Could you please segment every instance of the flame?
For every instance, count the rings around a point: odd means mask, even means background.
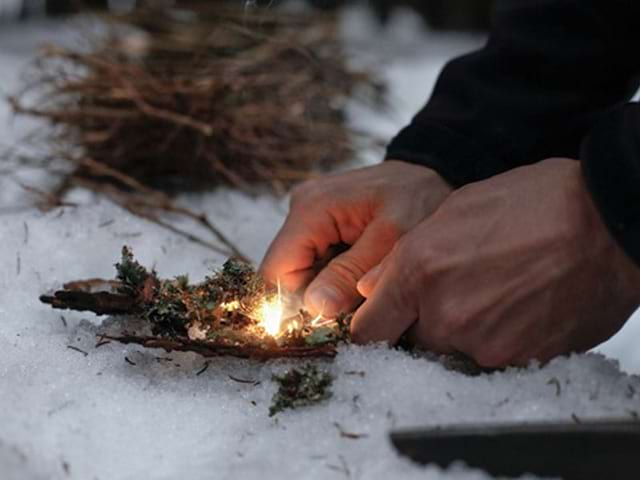
[[[280,282],[278,280],[278,288],[277,297],[264,299],[260,308],[260,313],[259,317],[261,321],[262,326],[267,334],[275,337],[280,333],[282,321],[283,319],[284,309],[282,301]]]

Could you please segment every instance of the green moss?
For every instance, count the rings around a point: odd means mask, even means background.
[[[236,259],[231,259],[224,263],[222,269],[206,279],[205,283],[210,288],[222,292],[221,302],[238,301],[246,305],[251,304],[253,300],[262,298],[266,289],[265,283],[250,264]]]
[[[306,344],[310,346],[318,346],[330,343],[335,343],[337,339],[336,336],[336,331],[334,328],[326,327],[321,327],[311,331],[313,332],[304,338]]]
[[[272,404],[269,411],[269,415],[273,416],[278,413],[287,409],[293,409],[313,405],[330,398],[332,395],[330,388],[333,382],[333,377],[328,373],[319,371],[316,366],[309,364],[300,369],[293,368],[281,376],[274,375],[272,379],[279,384],[279,388],[272,400]]]
[[[185,291],[177,281],[169,282],[165,281],[160,283],[156,290],[152,301],[147,304],[144,314],[151,324],[153,334],[167,336],[184,336],[187,334],[188,322],[188,308],[183,299]]]
[[[284,333],[275,339],[257,334],[261,329],[249,328],[259,326],[254,313],[266,296],[272,295],[274,291],[269,289],[260,275],[247,263],[233,259],[226,262],[220,270],[212,273],[204,282],[191,284],[186,274],[167,280],[159,279],[154,271],[150,272],[137,262],[130,248],[125,246],[122,250],[122,258],[116,267],[121,292],[134,297],[139,301],[141,315],[148,320],[153,334],[157,336],[174,337],[188,337],[191,327],[196,327],[191,334],[234,344],[250,343],[264,345],[268,340],[269,346],[310,347],[321,347],[325,345],[335,345],[341,341],[348,341],[350,317],[341,315],[335,325],[317,328],[312,327],[313,319],[307,312],[301,311],[297,320],[300,329]],[[224,305],[237,302],[238,308],[230,309]]]
[[[126,246],[122,247],[121,261],[115,264],[117,274],[116,278],[122,283],[121,290],[123,294],[136,295],[143,286],[145,282],[152,274],[147,271],[148,270],[136,261],[130,248]]]

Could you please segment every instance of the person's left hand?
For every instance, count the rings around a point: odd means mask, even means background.
[[[482,366],[495,367],[526,363],[532,359],[546,361],[558,355],[576,351],[585,351],[604,341],[618,331],[640,303],[640,270],[624,253],[606,229],[584,185],[579,162],[567,159],[551,159],[534,165],[520,168],[455,191],[434,214],[402,238],[381,265],[369,272],[358,284],[359,292],[368,299],[356,313],[352,325],[353,338],[358,342],[385,341],[395,343],[407,330],[411,339],[420,346],[442,353],[461,352],[473,358]]]

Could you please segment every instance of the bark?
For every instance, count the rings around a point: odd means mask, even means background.
[[[118,293],[119,282],[99,279],[91,279],[82,281],[70,282],[64,285],[64,290],[57,291],[50,295],[41,295],[40,301],[57,309],[81,311],[89,311],[99,315],[117,315],[134,314],[139,312],[139,306],[136,298]]]

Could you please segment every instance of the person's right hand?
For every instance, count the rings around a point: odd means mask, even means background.
[[[288,290],[294,292],[308,285],[305,295],[305,305],[312,312],[332,317],[343,311],[349,311],[356,307],[361,298],[357,290],[358,280],[387,255],[400,237],[436,210],[453,189],[432,169],[392,160],[375,166],[305,182],[293,190],[289,215],[266,255],[260,270],[268,281],[278,281]],[[351,248],[335,258],[316,276],[314,265],[327,254],[330,246],[347,243]]]

